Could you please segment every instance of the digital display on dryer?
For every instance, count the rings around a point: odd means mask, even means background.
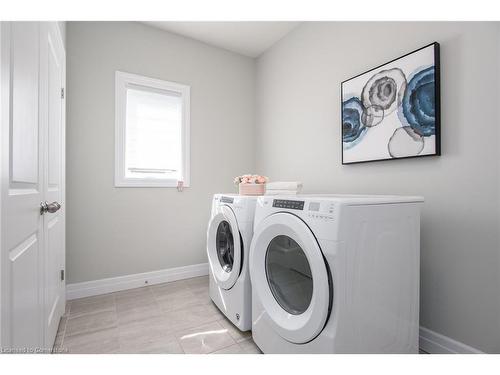
[[[234,198],[230,197],[222,196],[220,199],[221,202],[224,203],[230,203],[230,204],[234,203]]]
[[[320,207],[320,203],[318,202],[310,202],[309,205],[309,211],[319,211]]]
[[[303,210],[304,208],[304,201],[288,200],[274,199],[273,202],[273,207],[282,208],[292,209],[299,210]]]

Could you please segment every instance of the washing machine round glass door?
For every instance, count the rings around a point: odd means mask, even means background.
[[[250,253],[250,268],[252,287],[257,294],[267,314],[266,319],[283,338],[294,343],[306,343],[315,338],[323,329],[327,320],[333,296],[330,285],[327,268],[323,255],[314,235],[306,224],[299,218],[294,215],[286,213],[276,213],[264,219],[255,230]]]
[[[209,264],[212,273],[218,285],[225,289],[230,289],[235,283],[240,274],[242,257],[242,246],[240,234],[236,218],[230,207],[224,205],[217,208],[216,213],[209,224],[207,240],[207,249]]]

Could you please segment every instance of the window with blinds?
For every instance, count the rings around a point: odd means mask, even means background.
[[[156,186],[175,187],[181,180],[184,186],[189,186],[189,166],[188,162],[189,148],[189,86],[125,73],[117,72],[116,79],[116,165],[115,186]]]

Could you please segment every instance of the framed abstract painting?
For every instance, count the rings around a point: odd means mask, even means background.
[[[440,77],[439,44],[435,42],[361,74],[360,74],[341,83],[342,151],[342,164],[349,164],[373,161],[440,155]]]

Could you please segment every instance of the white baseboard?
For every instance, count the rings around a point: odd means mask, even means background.
[[[484,354],[483,352],[470,346],[428,329],[424,327],[420,327],[419,334],[419,347],[424,351],[431,354]]]
[[[78,283],[68,284],[66,287],[66,296],[67,300],[103,294],[145,286],[185,279],[200,276],[208,275],[208,262],[202,264],[198,264],[155,271],[129,275]]]

